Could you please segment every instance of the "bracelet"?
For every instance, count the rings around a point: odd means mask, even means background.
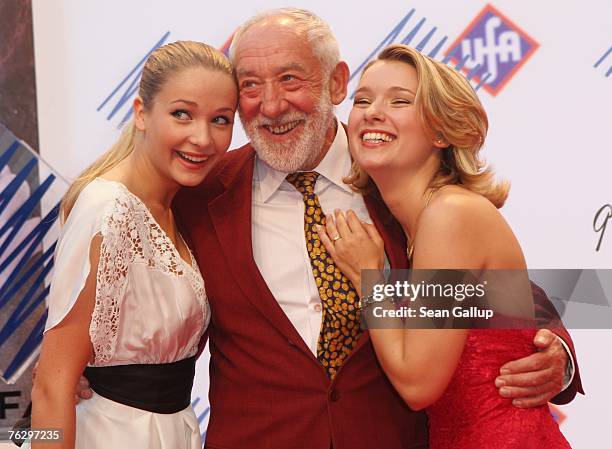
[[[360,308],[363,310],[369,306],[375,303],[381,303],[385,301],[390,301],[392,304],[395,303],[395,298],[391,296],[386,296],[386,295],[381,299],[376,299],[374,294],[372,293],[373,294],[366,295],[360,298]]]

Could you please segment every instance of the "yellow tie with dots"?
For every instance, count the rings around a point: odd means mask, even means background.
[[[360,312],[357,293],[351,282],[343,275],[334,262],[319,238],[315,225],[325,226],[325,218],[318,198],[314,191],[315,183],[320,173],[314,172],[299,172],[287,175],[286,179],[302,194],[305,205],[304,222],[305,239],[313,273],[322,303],[323,311],[322,324],[317,347],[317,358],[326,370],[330,379],[334,378],[338,370],[355,346],[361,334],[360,321]]]

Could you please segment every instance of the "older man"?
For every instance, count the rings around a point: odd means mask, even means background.
[[[340,59],[337,44],[328,26],[308,11],[288,9],[262,13],[243,25],[234,38],[230,55],[235,66],[240,90],[240,117],[251,143],[227,154],[215,173],[200,187],[185,191],[177,200],[178,211],[192,238],[213,310],[209,337],[211,354],[210,383],[211,414],[206,441],[207,448],[292,449],[385,449],[427,447],[425,415],[412,412],[394,391],[377,362],[366,331],[361,333],[355,291],[318,244],[311,225],[336,208],[354,210],[361,218],[375,223],[386,241],[387,256],[392,267],[406,267],[404,235],[379,201],[355,193],[342,181],[351,167],[345,130],[336,119],[332,108],[346,97],[349,69]],[[503,393],[528,406],[546,402],[560,391],[567,357],[555,335],[543,330],[538,335],[544,351],[509,365],[510,372],[498,381],[505,384]],[[578,375],[557,400],[567,403],[581,386]],[[571,346],[569,336],[561,329],[562,335]]]

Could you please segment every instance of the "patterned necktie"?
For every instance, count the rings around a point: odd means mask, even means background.
[[[322,325],[317,347],[317,358],[327,371],[329,378],[333,379],[345,359],[351,352],[355,346],[361,334],[360,321],[360,312],[356,290],[352,284],[341,272],[336,266],[321,241],[315,227],[316,223],[325,227],[325,218],[318,198],[314,191],[314,187],[319,174],[315,172],[300,172],[291,174],[285,178],[302,194],[305,205],[304,222],[305,239],[313,273],[322,303],[323,310]]]

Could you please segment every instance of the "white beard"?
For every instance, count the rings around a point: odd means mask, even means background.
[[[314,164],[318,160],[324,144],[328,128],[332,125],[334,118],[333,106],[327,86],[324,86],[320,100],[314,111],[310,114],[299,112],[289,112],[274,120],[263,118],[254,118],[248,123],[239,110],[239,115],[245,131],[259,157],[273,169],[286,173],[290,173],[302,170],[312,169]],[[275,142],[267,140],[267,135],[269,131],[262,129],[263,125],[280,126],[297,120],[303,120],[302,131],[294,140],[285,142]]]

